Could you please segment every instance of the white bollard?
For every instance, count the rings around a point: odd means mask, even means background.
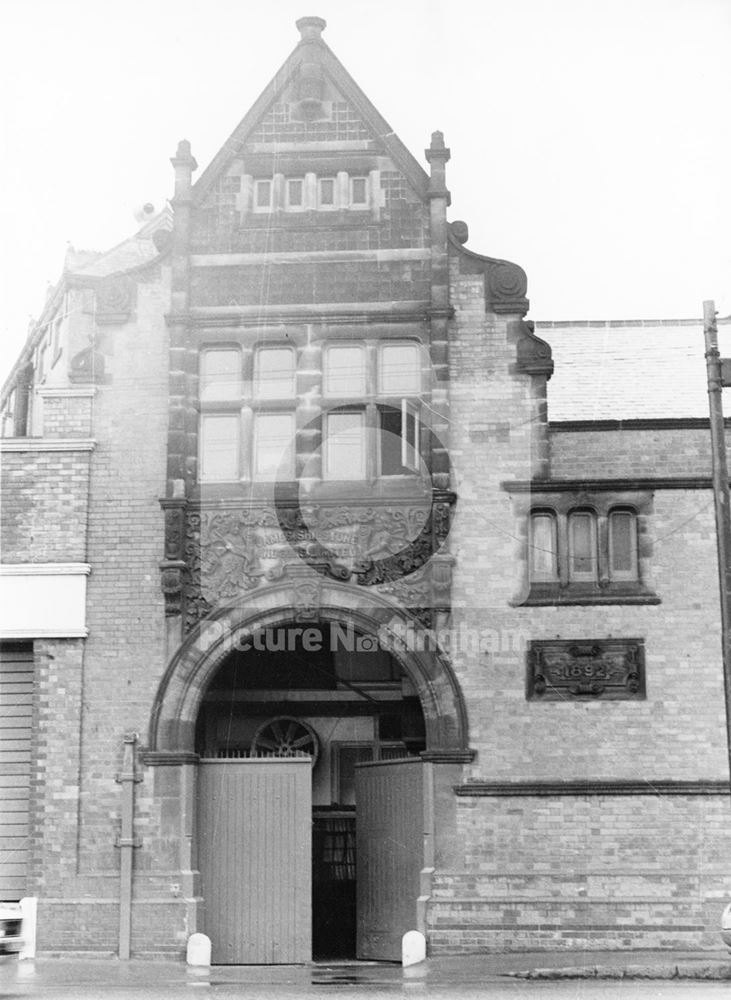
[[[186,958],[187,964],[191,966],[202,967],[210,966],[211,962],[211,941],[209,937],[202,933],[195,933],[189,937],[187,945]]]
[[[731,903],[724,908],[721,919],[721,937],[725,945],[731,949]]]
[[[426,958],[426,940],[424,935],[418,931],[409,931],[403,935],[402,942],[402,966],[406,967],[423,962]]]
[[[37,897],[25,897],[20,900],[20,904],[22,915],[22,927],[23,945],[19,955],[19,960],[30,959],[36,958],[36,941],[37,909],[38,901]]]

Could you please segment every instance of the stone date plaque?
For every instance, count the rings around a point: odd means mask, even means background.
[[[593,700],[636,700],[645,698],[645,672],[644,641],[640,639],[573,639],[569,640],[529,640],[527,654],[527,699],[548,701]]]

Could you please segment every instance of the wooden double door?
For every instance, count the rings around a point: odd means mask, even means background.
[[[313,880],[311,766],[308,758],[202,760],[199,771],[198,822],[198,862],[203,900],[200,927],[211,939],[213,964],[283,964],[311,962],[313,954]],[[401,937],[406,931],[415,929],[425,842],[424,766],[419,758],[360,764],[356,769],[355,857],[350,849],[346,824],[338,832],[347,849],[336,862],[342,866],[342,887],[330,884],[332,915],[342,923],[343,942],[355,935],[355,953],[339,957],[397,961],[401,956]],[[315,878],[316,934],[323,907],[316,859]]]

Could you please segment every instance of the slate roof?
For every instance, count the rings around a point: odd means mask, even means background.
[[[536,322],[536,334],[551,344],[555,365],[554,374],[548,384],[548,417],[551,422],[631,419],[708,418],[708,409],[703,322],[699,320]],[[718,319],[719,346],[722,357],[731,357],[731,316]]]
[[[161,229],[172,230],[172,211],[168,205],[132,236],[107,251],[94,255],[87,251],[87,260],[69,262],[67,257],[66,270],[70,273],[87,277],[104,277],[114,274],[127,272],[146,265],[159,256],[160,252],[153,240],[154,233]]]

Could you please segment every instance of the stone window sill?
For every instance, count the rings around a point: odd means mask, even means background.
[[[525,599],[511,601],[511,606],[517,607],[524,606],[602,605],[643,605],[660,604],[662,599],[641,584],[609,584],[602,587],[591,584],[570,584],[563,586],[558,583],[532,584]]]

